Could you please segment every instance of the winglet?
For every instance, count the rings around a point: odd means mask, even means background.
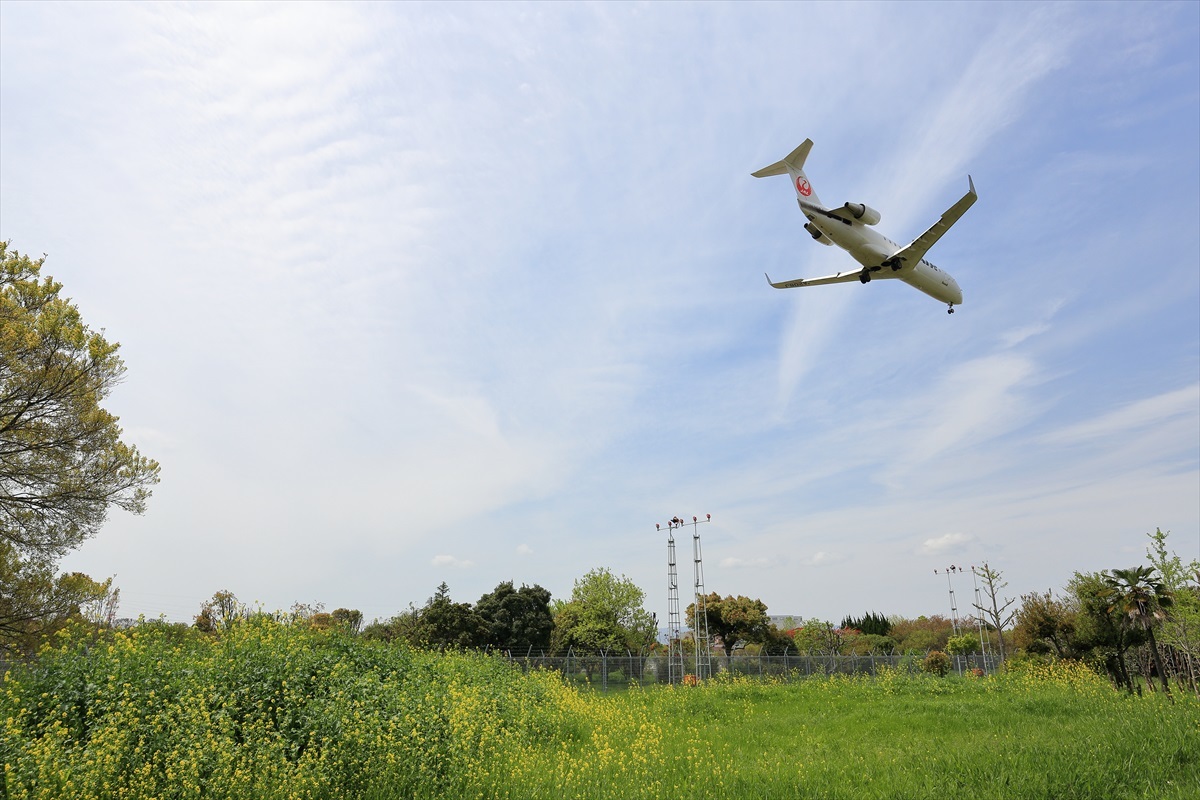
[[[974,186],[972,177],[968,174],[969,184],[969,193],[973,195],[978,196]]]
[[[813,144],[812,139],[807,139],[785,158],[750,174],[754,177],[766,177],[784,174],[791,169],[798,172],[802,169]]]

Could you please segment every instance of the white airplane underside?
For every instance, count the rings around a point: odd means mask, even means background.
[[[863,283],[881,279],[898,279],[948,305],[949,314],[963,301],[961,289],[952,277],[925,259],[925,254],[978,199],[972,180],[969,175],[969,191],[945,212],[937,222],[906,246],[902,247],[881,234],[874,227],[881,219],[879,212],[867,205],[847,202],[840,207],[828,208],[821,204],[802,168],[814,143],[808,139],[783,160],[752,173],[755,178],[786,174],[790,175],[800,209],[806,218],[805,229],[817,241],[826,245],[835,245],[847,251],[860,266],[853,269],[822,277],[773,282],[767,277],[771,286],[778,289],[795,288],[857,281]]]

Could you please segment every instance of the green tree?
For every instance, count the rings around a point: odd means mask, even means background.
[[[815,618],[811,618],[805,621],[802,626],[796,629],[793,634],[793,639],[795,647],[798,652],[810,654],[827,654],[831,655],[839,653],[845,641],[845,637],[840,628],[835,627],[832,623]]]
[[[359,633],[362,627],[363,619],[362,611],[356,609],[338,608],[330,614],[332,624],[337,627],[354,634]]]
[[[722,597],[716,592],[707,595],[704,600],[709,636],[719,637],[728,662],[739,643],[765,643],[768,639],[771,626],[766,606],[761,600],[739,595]],[[686,609],[687,619],[692,620],[695,615],[695,602]]]
[[[1104,669],[1117,686],[1124,686],[1131,694],[1138,690],[1126,665],[1126,655],[1130,648],[1140,646],[1145,640],[1144,632],[1123,625],[1114,613],[1108,594],[1109,588],[1102,573],[1076,573],[1066,587],[1079,608],[1075,620],[1075,630],[1071,645],[1074,652],[1084,660]]]
[[[122,441],[118,419],[100,406],[126,372],[118,353],[119,345],[87,327],[74,303],[61,296],[62,285],[40,274],[45,259],[32,260],[0,241],[0,647],[28,650],[36,646],[36,638],[60,627],[76,610],[94,602],[98,590],[115,612],[116,595],[109,582],[100,584],[79,573],[55,577],[57,561],[101,528],[110,506],[142,514],[152,486],[159,480],[159,466]]]
[[[1193,692],[1200,692],[1198,669],[1200,665],[1200,561],[1193,560],[1185,564],[1178,555],[1168,551],[1167,540],[1169,533],[1157,529],[1153,534],[1147,534],[1151,541],[1147,553],[1151,566],[1158,570],[1164,584],[1174,600],[1159,631],[1159,643],[1173,653],[1177,672],[1186,677]]]
[[[474,609],[484,620],[488,630],[486,644],[518,654],[524,654],[535,650],[544,651],[549,648],[554,622],[550,609],[551,593],[537,584],[532,587],[523,585],[520,589],[515,589],[512,581],[501,582],[492,592],[481,596]]]
[[[44,259],[33,261],[0,241],[0,537],[21,551],[24,557],[56,560],[99,530],[110,506],[142,514],[152,486],[159,480],[159,465],[122,441],[117,418],[99,406],[126,373],[118,354],[119,344],[88,328],[74,303],[61,296],[62,285],[40,274]]]
[[[1014,633],[1014,641],[1017,647],[1034,654],[1051,652],[1059,658],[1074,658],[1076,654],[1073,644],[1075,637],[1077,604],[1068,599],[1057,599],[1049,591],[1042,593],[1035,592],[1021,597],[1022,605],[1016,610]]]
[[[898,649],[902,652],[925,653],[931,650],[944,650],[953,631],[953,625],[949,619],[940,615],[926,616],[922,615],[915,619],[898,618],[891,620],[892,627],[889,635],[898,643]]]
[[[249,610],[241,603],[233,592],[225,589],[215,592],[211,599],[203,604],[199,613],[195,616],[193,625],[203,633],[214,633],[230,630],[235,624],[249,617]]]
[[[554,628],[551,645],[554,652],[564,652],[571,648],[588,652],[605,651],[619,651],[642,652],[655,641],[657,632],[654,617],[643,608],[644,592],[625,576],[616,577],[608,568],[597,568],[575,581],[571,599],[554,605]]]
[[[42,559],[22,560],[11,543],[0,540],[0,574],[4,579],[3,589],[0,593],[0,655],[28,656],[36,650],[45,637],[61,629],[74,618],[99,626],[111,626],[119,593],[112,586],[112,578],[98,583],[82,573],[75,572],[56,575],[53,566]]]
[[[485,620],[467,603],[455,603],[450,599],[448,585],[444,581],[423,608],[418,611],[415,622],[409,632],[410,641],[413,646],[430,649],[472,649],[485,647],[487,641],[488,629]]]
[[[1144,631],[1164,692],[1170,694],[1169,682],[1153,632],[1166,616],[1166,611],[1173,603],[1173,597],[1160,579],[1155,569],[1147,566],[1138,566],[1126,569],[1113,569],[1104,573],[1105,592],[1104,596],[1109,602],[1109,612],[1118,614],[1121,624]]]
[[[980,643],[980,639],[977,634],[968,632],[958,636],[952,637],[948,640],[947,649],[947,653],[955,656],[968,655],[980,652],[981,648]]]
[[[845,630],[852,629],[857,630],[864,634],[880,636],[889,636],[893,624],[884,616],[871,611],[857,618],[849,616],[844,617],[840,627]]]

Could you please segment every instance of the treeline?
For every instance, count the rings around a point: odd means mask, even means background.
[[[703,600],[711,646],[731,659],[734,653],[816,655],[979,654],[1025,661],[1072,660],[1082,662],[1131,693],[1149,688],[1169,691],[1172,684],[1197,693],[1200,662],[1200,562],[1185,563],[1167,549],[1168,533],[1157,530],[1149,536],[1148,563],[1126,569],[1074,574],[1062,592],[1035,592],[1016,598],[999,597],[1006,584],[1001,573],[984,565],[984,604],[973,604],[974,614],[958,619],[937,615],[909,618],[869,611],[859,616],[846,615],[838,625],[822,619],[785,619],[781,625],[773,625],[762,600],[710,592]],[[546,589],[503,582],[473,604],[453,601],[445,582],[422,606],[362,627],[362,614],[356,610],[295,607],[292,620],[317,627],[341,627],[363,636],[428,649],[487,649],[514,654],[562,654],[569,651],[649,654],[668,647],[657,639],[658,620],[643,608],[645,593],[628,579],[601,567],[576,580],[570,599],[554,601]],[[197,614],[195,626],[214,633],[238,615],[235,597],[221,591]],[[694,652],[694,631],[685,630],[681,643],[685,652]],[[694,620],[695,603],[687,607],[686,620]]]

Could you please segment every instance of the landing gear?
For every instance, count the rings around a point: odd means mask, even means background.
[[[951,314],[955,313],[954,310],[953,304],[948,304],[948,309],[946,313]]]
[[[864,269],[860,274],[859,279],[862,284],[868,283],[871,279],[870,271],[868,269]]]

